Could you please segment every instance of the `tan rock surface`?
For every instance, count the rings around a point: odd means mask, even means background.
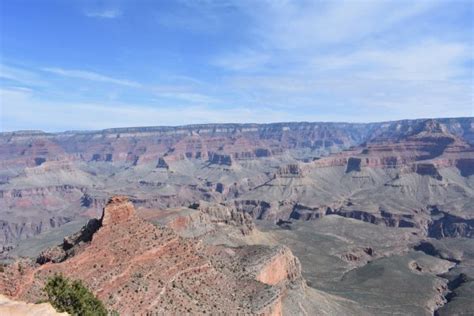
[[[66,313],[59,313],[48,303],[35,304],[12,300],[5,296],[0,293],[0,315],[11,316],[26,316],[24,315],[33,316],[48,316],[65,315],[69,315]]]

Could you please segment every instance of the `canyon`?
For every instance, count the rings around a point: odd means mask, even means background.
[[[302,286],[299,262],[286,247],[267,248],[260,246],[251,246],[236,248],[203,245],[197,241],[180,237],[170,229],[156,227],[138,217],[133,206],[126,197],[115,196],[108,203],[100,220],[92,220],[79,235],[65,240],[63,244],[42,253],[35,261],[21,261],[7,267],[0,282],[0,290],[13,298],[34,302],[45,297],[41,290],[47,277],[59,273],[68,277],[79,278],[111,309],[126,315],[144,313],[227,313],[236,312],[249,314],[281,315],[282,294],[292,281],[294,287]]]
[[[412,315],[446,315],[472,312],[474,245],[474,117],[408,120],[365,124],[345,123],[206,124],[175,127],[143,127],[55,133],[28,131],[0,133],[0,254],[7,267],[0,275],[0,293],[12,299],[33,302],[44,297],[41,288],[47,278],[56,272],[82,279],[109,309],[127,315],[146,311],[152,313],[233,313],[278,315],[313,314],[342,315],[376,315],[385,312]]]

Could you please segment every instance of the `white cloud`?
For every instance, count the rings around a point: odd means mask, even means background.
[[[244,51],[223,56],[216,58],[213,62],[214,65],[230,70],[235,71],[243,71],[250,70],[254,71],[259,69],[272,59],[269,54],[260,53],[255,51],[248,50],[244,50]]]
[[[253,122],[261,122],[299,120],[306,118],[298,115],[294,115],[268,108],[257,108],[245,107],[221,109],[217,110],[206,106],[169,106],[165,107],[143,106],[132,104],[105,105],[93,103],[55,102],[36,99],[30,92],[10,89],[0,89],[0,99],[3,106],[1,131],[9,131],[27,128],[32,129],[40,129],[47,126],[49,131],[61,131],[75,129],[99,129],[111,127],[144,126],[169,125],[180,125],[196,123]]]
[[[220,66],[224,69],[236,71],[258,70],[274,68],[295,71],[294,67],[306,68],[311,60],[316,56],[328,56],[349,55],[351,51],[364,49],[368,51],[372,47],[384,47],[383,50],[392,50],[409,43],[403,38],[399,38],[393,32],[414,18],[427,13],[442,3],[436,0],[424,0],[414,3],[402,0],[398,1],[391,0],[377,1],[269,1],[262,3],[255,2],[237,1],[235,5],[254,19],[249,32],[253,39],[253,43],[247,43],[247,47],[241,45],[241,49],[230,53],[220,55],[211,60],[211,64]],[[389,44],[379,39],[387,37],[386,33],[392,34]],[[420,35],[415,32],[408,37],[416,43],[416,38]]]
[[[9,66],[4,64],[0,63],[0,78],[10,80],[15,82],[18,84],[36,86],[44,86],[45,83],[38,74],[33,71],[27,70],[23,68]]]
[[[122,95],[137,96],[142,100],[147,100],[151,102],[159,102],[162,104],[180,102],[190,105],[208,105],[218,102],[218,99],[205,92],[209,89],[208,84],[190,77],[182,76],[170,76],[163,79],[168,83],[154,84],[146,84],[124,79],[120,79],[89,71],[55,68],[18,68],[0,64],[0,78],[9,80],[4,84],[4,88],[13,88],[18,91],[18,86],[47,87],[49,89],[39,89],[31,92],[35,93],[35,97],[45,97],[75,100],[85,100],[89,99],[94,100],[101,99],[107,101],[120,101]],[[44,76],[44,72],[51,73],[65,78],[59,82],[52,80],[51,76]],[[116,85],[120,87],[108,87],[106,91],[96,82]],[[67,90],[71,85],[75,87],[74,91]],[[81,82],[74,80],[78,78]]]
[[[281,49],[306,48],[321,44],[349,43],[359,41],[365,37],[385,31],[396,24],[424,13],[438,5],[441,1],[418,1],[414,3],[410,1],[358,1],[349,0],[345,1],[330,1],[326,2],[312,1],[271,1],[265,6],[267,10],[266,14],[260,14],[258,21],[261,37]]]
[[[315,114],[332,118],[337,121],[345,120],[362,122],[425,117],[473,116],[473,97],[472,82],[468,81],[430,80],[411,80],[352,78],[348,76],[338,78],[334,76],[326,78],[310,78],[304,75],[289,78],[268,75],[266,76],[246,76],[234,77],[227,82],[238,92],[237,100],[242,100],[247,104],[266,104],[288,113],[307,113],[308,119],[312,118],[318,120]]]
[[[184,92],[165,92],[161,93],[158,93],[157,96],[158,97],[170,98],[173,99],[186,101],[191,103],[195,103],[206,104],[214,103],[217,101],[216,99],[206,95],[198,93]]]
[[[74,70],[58,68],[42,68],[43,71],[49,72],[58,75],[66,77],[95,81],[127,86],[132,87],[138,87],[142,86],[140,83],[133,81],[123,79],[119,79],[107,76],[93,72],[80,70]]]
[[[317,56],[312,59],[313,69],[319,71],[325,75],[336,72],[340,76],[341,71],[346,76],[376,80],[447,80],[467,75],[463,62],[469,58],[470,54],[469,47],[461,43],[451,43],[428,40],[405,47],[401,47],[396,50],[390,49],[361,49],[342,55],[338,54]]]
[[[95,11],[89,11],[85,12],[85,15],[88,17],[100,18],[105,19],[113,19],[122,16],[122,11],[117,9],[105,9],[107,10]]]
[[[473,115],[473,94],[472,67],[467,66],[472,59],[472,46],[459,36],[443,37],[435,31],[429,13],[444,3],[440,1],[386,1],[332,1],[324,2],[308,1],[269,1],[263,5],[253,2],[244,2],[240,7],[253,17],[255,22],[250,33],[256,35],[254,42],[236,52],[220,55],[210,61],[226,70],[233,70],[222,83],[236,93],[236,98],[255,105],[266,104],[288,111],[307,111],[309,118],[313,112],[340,120],[374,121],[421,117],[466,116]],[[442,30],[445,35],[453,31],[448,27]]]

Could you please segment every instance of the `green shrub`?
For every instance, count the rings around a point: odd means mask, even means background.
[[[55,275],[49,279],[44,289],[48,296],[48,300],[57,311],[62,312],[66,312],[72,315],[91,316],[107,316],[107,311],[101,301],[99,300],[78,280],[70,281],[61,275]]]

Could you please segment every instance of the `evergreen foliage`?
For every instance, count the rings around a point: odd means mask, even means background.
[[[78,280],[70,281],[61,275],[56,274],[56,275],[49,279],[44,289],[46,291],[49,301],[56,310],[60,312],[66,312],[72,315],[91,316],[107,316],[107,311],[102,302],[98,299]]]

